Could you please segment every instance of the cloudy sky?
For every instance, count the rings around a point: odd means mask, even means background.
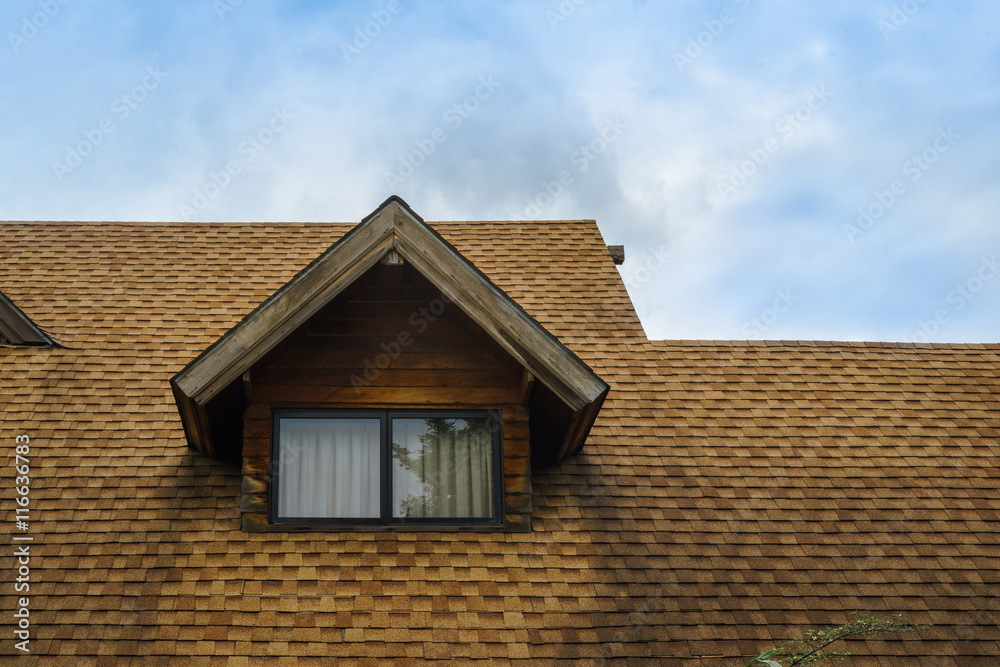
[[[6,0],[0,11],[5,43],[0,49],[0,121],[5,159],[0,164],[0,220],[357,221],[392,193],[402,195],[424,219],[596,219],[608,243],[626,245],[627,262],[620,268],[647,330],[653,338],[786,339],[1000,342],[1000,4],[992,0],[839,1],[831,3],[779,0],[662,1],[516,0],[510,2],[201,0],[143,3],[108,0]]]

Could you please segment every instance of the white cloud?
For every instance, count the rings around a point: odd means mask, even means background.
[[[996,224],[1000,85],[996,25],[1000,10],[985,0],[955,8],[930,4],[886,41],[869,3],[806,4],[584,3],[553,29],[546,14],[559,4],[526,0],[493,6],[408,2],[350,59],[342,49],[385,3],[242,3],[220,21],[211,4],[196,0],[149,7],[108,0],[84,10],[70,4],[44,32],[0,65],[6,97],[0,104],[8,158],[0,168],[1,217],[12,219],[179,219],[178,207],[230,160],[244,138],[265,126],[274,107],[295,106],[296,120],[225,187],[196,220],[357,220],[393,191],[402,195],[426,218],[520,218],[567,171],[573,176],[537,217],[596,218],[609,242],[625,242],[629,256],[670,243],[676,249],[671,262],[631,290],[651,336],[740,338],[746,320],[765,309],[776,289],[801,288],[803,298],[765,333],[778,338],[904,338],[982,253],[1000,246]],[[108,112],[108,104],[154,61],[171,75],[64,183],[54,178],[50,164]],[[855,244],[847,243],[842,229],[947,125],[963,135]],[[992,292],[983,291],[976,303],[954,316],[940,335],[946,340],[996,340],[1000,317]],[[673,57],[728,6],[737,16],[680,72]],[[456,127],[443,114],[469,96],[484,75],[503,83]],[[722,203],[719,184],[772,140],[778,148]],[[439,129],[446,133],[408,177],[391,187],[384,177]],[[628,126],[581,170],[573,156],[615,118]],[[789,133],[778,127],[783,116],[799,110],[814,86],[825,86],[834,94]],[[0,25],[16,26],[31,3],[10,3]]]

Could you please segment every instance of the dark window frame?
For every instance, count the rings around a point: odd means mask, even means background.
[[[271,410],[270,482],[269,487],[269,523],[282,525],[399,527],[406,526],[476,526],[503,525],[504,512],[503,438],[501,412],[497,410],[445,409],[305,409],[281,408]],[[392,422],[393,418],[442,418],[451,419],[486,418],[490,420],[492,437],[493,517],[468,517],[422,518],[392,517]],[[281,418],[298,419],[380,419],[380,442],[379,449],[380,471],[380,518],[323,517],[280,517],[278,510],[278,502],[281,477],[279,455]]]

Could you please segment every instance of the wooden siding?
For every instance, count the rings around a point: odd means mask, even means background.
[[[245,530],[331,530],[332,527],[268,526],[268,500],[272,410],[277,408],[496,409],[502,414],[505,530],[530,529],[531,495],[528,409],[523,404],[523,368],[455,305],[446,302],[432,284],[409,266],[379,265],[374,267],[254,365],[245,384],[249,395],[244,420],[242,515]],[[496,526],[479,526],[479,530],[497,530]],[[431,530],[450,530],[436,525]],[[367,526],[356,529],[381,529]],[[352,529],[338,526],[334,530]]]

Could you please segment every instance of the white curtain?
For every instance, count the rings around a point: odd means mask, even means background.
[[[492,460],[492,435],[489,419],[428,419],[400,418],[392,420],[393,453],[392,482],[394,517],[427,518],[490,518],[494,515]]]
[[[278,513],[280,517],[311,518],[378,518],[380,514],[380,419],[325,419],[281,418],[279,429],[280,438],[278,458],[279,486]]]

